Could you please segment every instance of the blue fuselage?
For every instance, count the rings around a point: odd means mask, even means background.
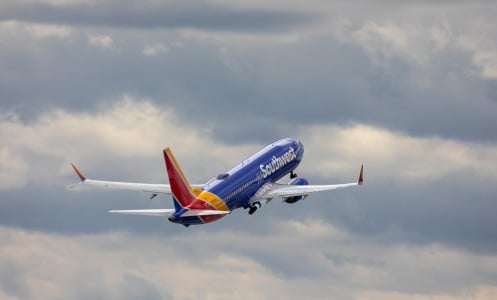
[[[246,208],[251,205],[250,200],[254,195],[264,184],[276,182],[284,176],[292,171],[298,166],[302,159],[304,150],[302,143],[296,139],[286,138],[275,142],[265,147],[227,171],[218,175],[210,180],[203,186],[203,190],[216,195],[221,201],[225,203],[229,211],[242,207]],[[202,224],[214,221],[225,215],[203,216],[179,216],[169,220],[187,226],[197,224]]]
[[[275,142],[265,147],[227,171],[212,179],[205,185],[204,189],[220,197],[226,204],[230,210],[242,207],[246,207],[254,194],[266,183],[274,183],[293,170],[298,166],[302,159],[304,151],[303,145],[300,141],[290,138],[286,138]]]

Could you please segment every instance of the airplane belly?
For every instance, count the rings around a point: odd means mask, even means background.
[[[216,221],[225,216],[226,215],[206,215],[202,216],[193,216],[181,217],[171,222],[176,223],[178,223],[184,225],[197,225],[204,224]]]

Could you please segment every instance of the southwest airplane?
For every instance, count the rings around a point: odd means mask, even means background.
[[[174,209],[111,210],[110,213],[131,214],[168,217],[169,221],[185,225],[203,224],[215,221],[230,213],[234,210],[242,207],[252,214],[261,206],[261,201],[266,203],[277,197],[282,198],[283,202],[292,203],[302,200],[314,192],[357,186],[363,185],[363,166],[361,166],[359,178],[357,182],[341,184],[325,185],[309,185],[305,178],[297,176],[294,171],[302,160],[304,148],[301,142],[290,138],[286,138],[270,144],[227,171],[211,179],[207,183],[200,185],[190,185],[169,148],[163,150],[166,167],[170,185],[104,181],[87,179],[75,165],[71,163],[74,170],[81,180],[80,184],[117,189],[134,190],[151,193],[150,200],[159,194],[172,194]],[[289,174],[290,180],[287,184],[276,183],[281,178]]]

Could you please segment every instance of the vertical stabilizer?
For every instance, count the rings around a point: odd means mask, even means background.
[[[195,198],[192,192],[192,189],[170,149],[166,148],[163,152],[170,184],[172,193],[173,194],[175,207],[178,211],[177,203],[183,207],[185,207],[192,202]]]

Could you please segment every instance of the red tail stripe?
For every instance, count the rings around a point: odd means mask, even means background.
[[[163,151],[166,164],[166,167],[172,192],[174,196],[183,207],[185,207],[191,203],[195,198],[191,191],[190,186],[183,174],[180,168],[171,152],[169,148],[168,148]]]

